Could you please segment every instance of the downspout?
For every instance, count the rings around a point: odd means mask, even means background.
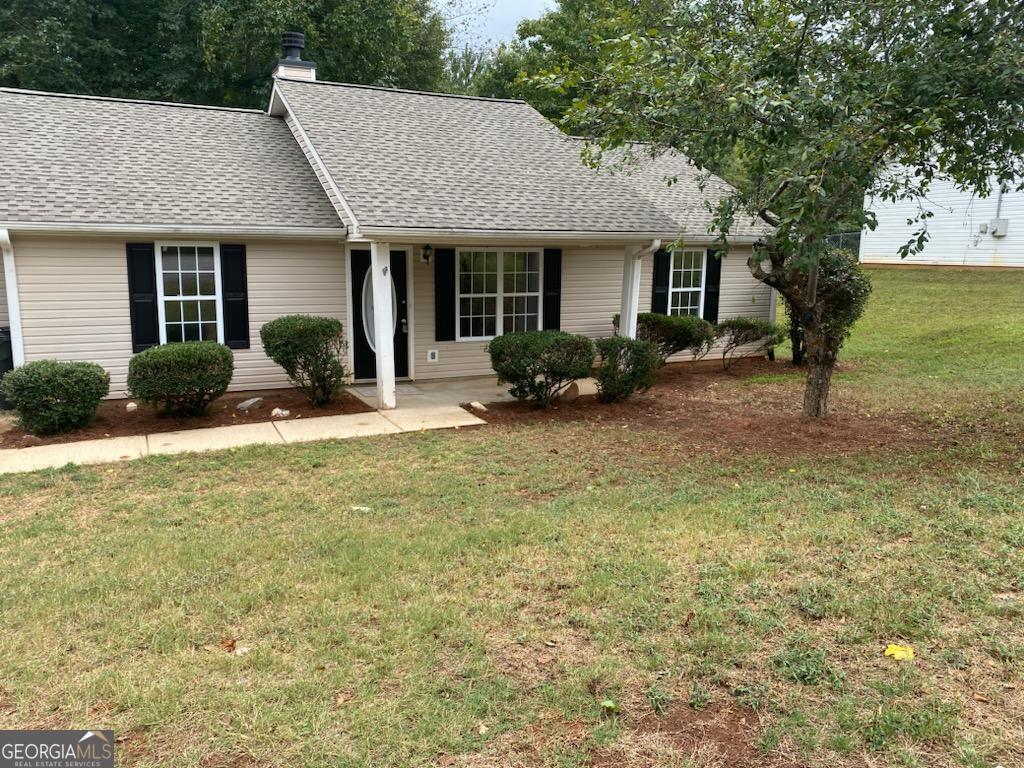
[[[641,259],[656,252],[661,248],[662,240],[660,239],[653,239],[650,244],[639,251],[636,255],[636,259]]]
[[[0,248],[2,252],[6,294],[11,336],[13,359],[14,366],[19,366],[25,363],[19,296],[13,246],[8,229],[0,229]]]
[[[661,245],[661,239],[653,239],[648,246],[640,248],[632,252],[627,248],[624,254],[622,290],[621,296],[619,333],[628,338],[636,338],[639,297],[641,264],[644,257],[657,251]]]

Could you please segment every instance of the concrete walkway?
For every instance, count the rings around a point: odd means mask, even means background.
[[[422,404],[411,402],[409,407],[400,407],[390,411],[296,419],[152,434],[147,436],[119,437],[16,449],[0,450],[0,474],[5,474],[61,467],[67,464],[90,464],[119,462],[155,455],[207,451],[261,444],[286,444],[478,425],[486,423],[448,400],[446,404]]]

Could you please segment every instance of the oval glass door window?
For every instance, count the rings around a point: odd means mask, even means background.
[[[365,275],[362,288],[362,315],[365,338],[371,350],[376,354],[376,348],[374,334],[375,315],[373,303],[372,286],[372,270],[368,269]],[[392,304],[392,336],[396,328],[398,311],[396,291],[394,281],[390,279]]]

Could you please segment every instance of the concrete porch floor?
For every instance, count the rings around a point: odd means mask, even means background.
[[[506,402],[514,400],[504,385],[499,385],[495,376],[408,382],[399,382],[396,386],[397,411],[409,408],[431,408],[461,405],[472,402],[488,403],[499,402]],[[376,407],[376,387],[373,383],[353,385],[348,388],[351,393],[371,407]]]

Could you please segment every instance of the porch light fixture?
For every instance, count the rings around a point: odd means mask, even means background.
[[[427,264],[431,263],[433,253],[433,249],[431,245],[426,244],[421,247],[420,254],[420,258],[421,262]]]

